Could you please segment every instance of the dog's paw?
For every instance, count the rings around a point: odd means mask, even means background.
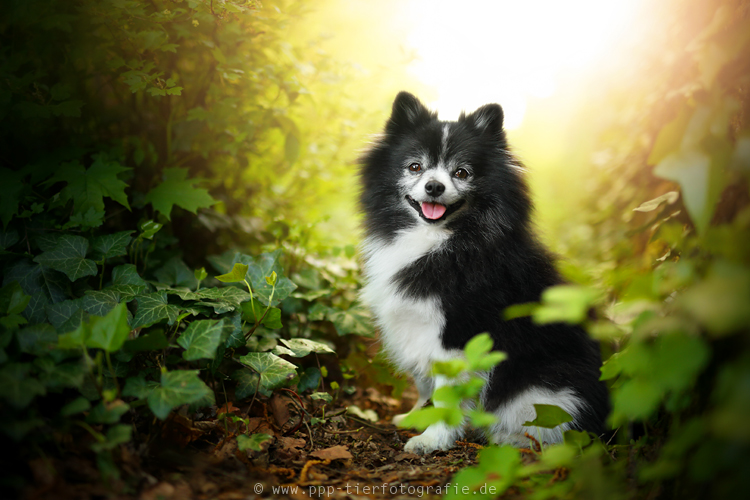
[[[428,454],[438,450],[444,451],[449,449],[452,447],[453,443],[448,442],[440,436],[437,436],[432,433],[426,432],[423,434],[413,437],[405,444],[404,449],[405,452],[420,455]]]

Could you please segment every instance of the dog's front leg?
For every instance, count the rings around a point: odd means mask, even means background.
[[[415,404],[409,412],[397,415],[393,417],[392,422],[394,425],[398,425],[406,416],[415,411],[422,408],[429,399],[431,398],[433,390],[433,379],[429,377],[422,377],[415,374],[414,377],[415,385],[418,391],[418,398]]]
[[[422,434],[411,438],[404,447],[404,451],[421,455],[430,453],[437,450],[447,450],[453,447],[456,440],[462,438],[464,434],[466,425],[464,421],[458,426],[454,427],[450,426],[443,422],[439,422],[429,426]],[[437,389],[443,386],[448,385],[448,381],[442,375],[434,378],[434,388]],[[432,401],[436,407],[441,407],[445,405],[439,401]]]

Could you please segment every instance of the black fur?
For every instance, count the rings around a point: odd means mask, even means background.
[[[397,274],[395,279],[403,292],[416,298],[439,296],[447,321],[441,340],[445,348],[461,348],[476,334],[490,332],[496,349],[507,352],[508,357],[492,374],[485,406],[489,412],[531,385],[553,389],[571,388],[588,403],[590,411],[579,419],[577,427],[600,434],[609,408],[606,386],[599,379],[601,361],[598,344],[580,327],[566,324],[535,325],[528,317],[505,321],[502,313],[509,305],[538,301],[543,289],[563,282],[555,267],[553,257],[535,238],[530,221],[532,207],[526,183],[522,176],[519,161],[510,153],[503,127],[503,112],[498,104],[489,104],[468,115],[463,115],[452,126],[446,153],[472,165],[474,181],[465,199],[467,207],[445,222],[453,234],[447,244],[427,254]],[[403,206],[400,195],[393,184],[405,167],[404,159],[417,148],[426,149],[436,162],[440,153],[443,124],[412,95],[402,91],[397,97],[383,136],[363,158],[361,203],[365,214],[365,229],[368,236],[392,242],[397,231],[419,223]]]

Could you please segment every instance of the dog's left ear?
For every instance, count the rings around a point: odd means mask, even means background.
[[[497,137],[503,137],[503,124],[504,114],[500,104],[488,104],[481,107],[469,115],[465,117],[465,120],[479,130],[482,134],[487,133]]]

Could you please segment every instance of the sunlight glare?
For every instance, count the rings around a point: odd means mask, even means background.
[[[470,111],[488,102],[499,102],[505,110],[506,128],[516,128],[521,124],[529,97],[549,97],[555,90],[557,78],[565,71],[584,71],[606,55],[634,18],[636,0],[558,0],[494,1],[470,0],[458,3],[453,0],[411,0],[405,12],[411,26],[407,42],[418,55],[411,69],[418,78],[435,89],[438,98],[429,104],[445,119],[455,119],[462,110]]]

